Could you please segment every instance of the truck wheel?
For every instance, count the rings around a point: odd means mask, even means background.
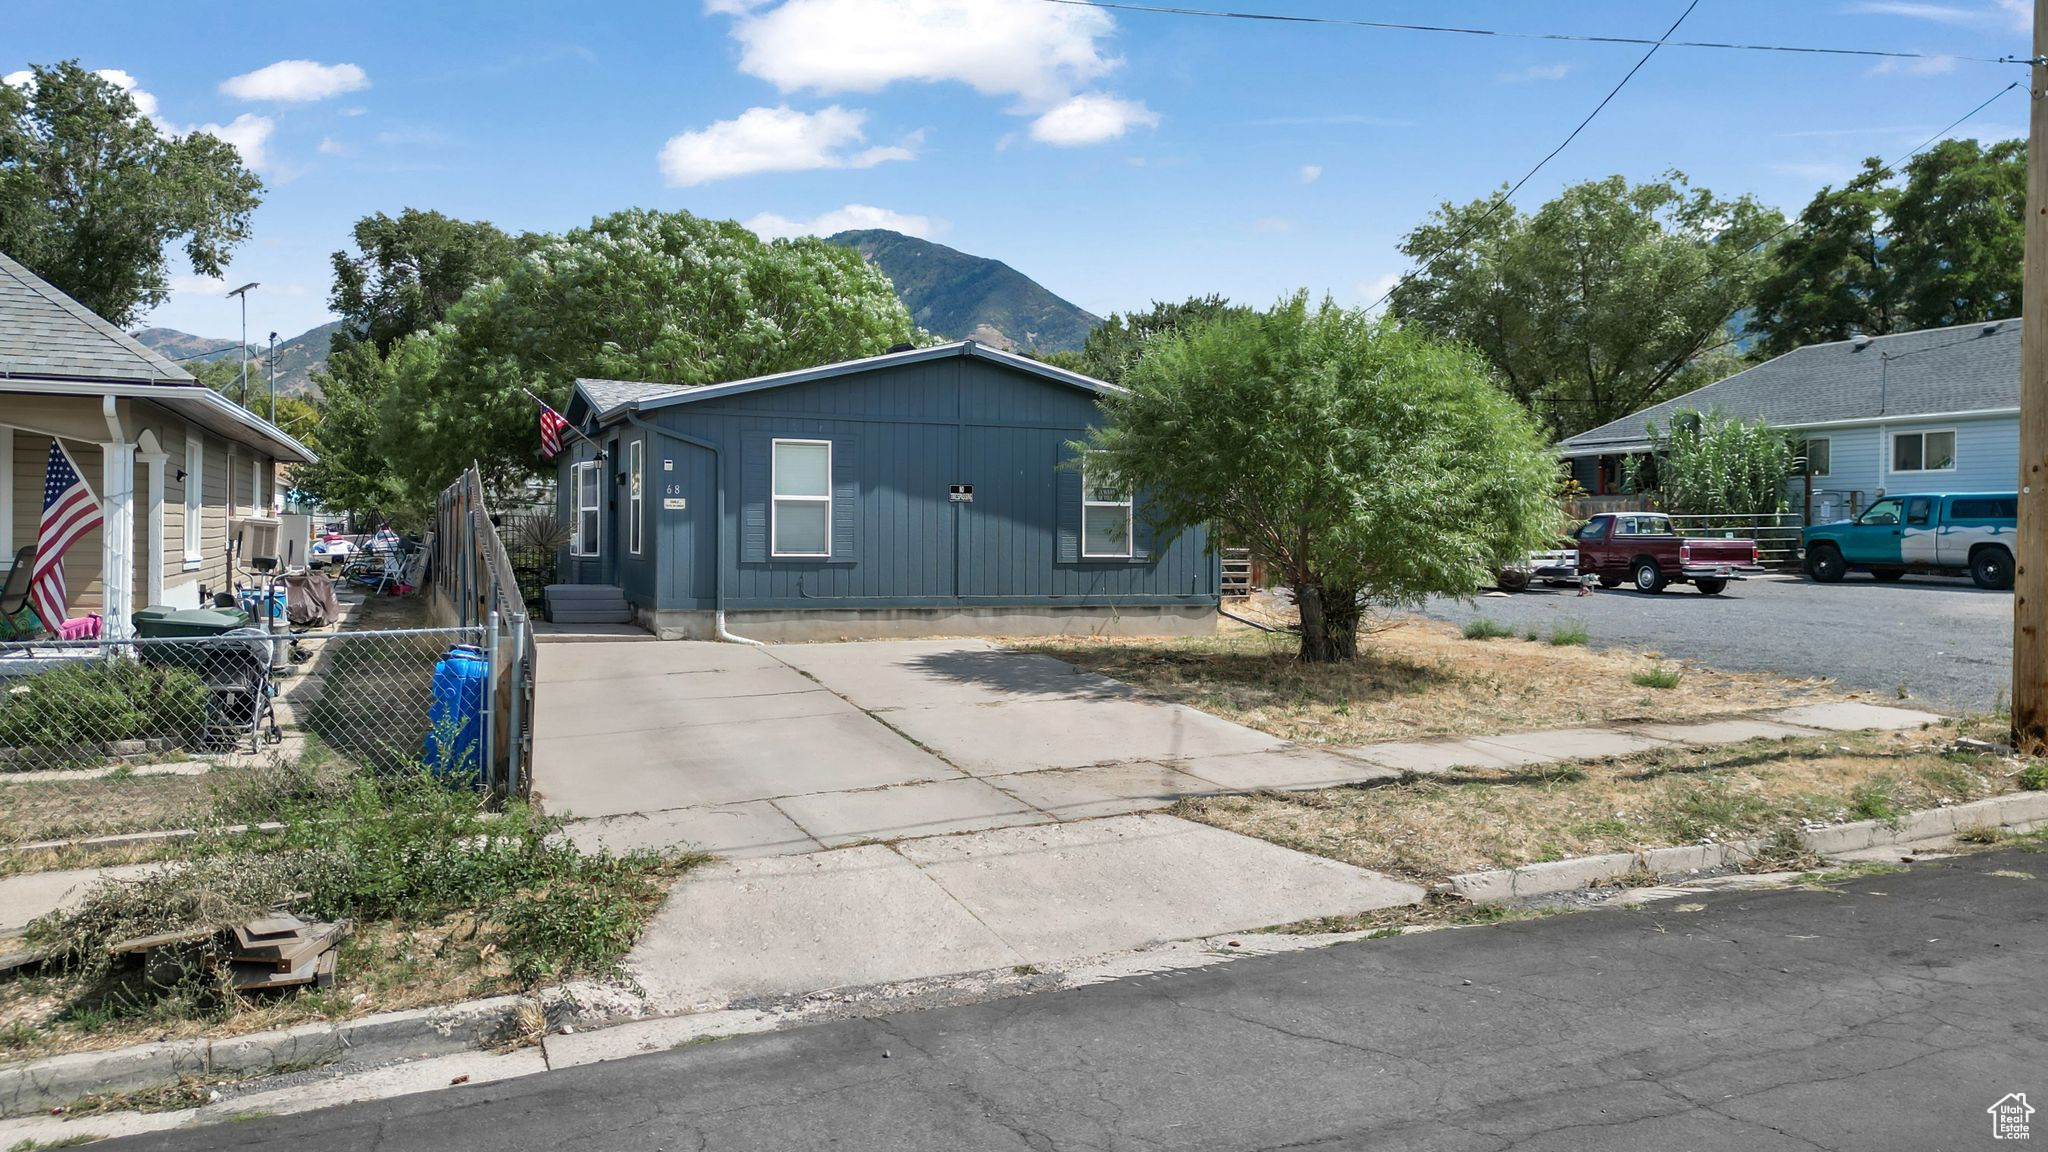
[[[1874,580],[1881,582],[1895,582],[1901,580],[1906,573],[1904,569],[1872,569],[1871,574]]]
[[[1705,595],[1719,595],[1725,590],[1728,580],[1721,578],[1697,578],[1693,582],[1698,591]]]
[[[1604,589],[1612,589],[1620,586],[1623,581],[1621,577],[1608,575],[1602,575],[1597,578],[1600,587]]]
[[[1992,590],[2011,589],[2014,579],[2013,561],[2009,553],[2003,547],[1989,546],[1978,549],[1971,557],[1970,569],[1973,580],[1981,588]]]
[[[1838,583],[1847,572],[1847,566],[1838,549],[1831,545],[1817,545],[1810,551],[1807,563],[1807,570],[1810,577],[1820,583]]]
[[[1633,586],[1640,592],[1653,594],[1663,591],[1667,582],[1655,560],[1646,558],[1636,562],[1632,569]]]

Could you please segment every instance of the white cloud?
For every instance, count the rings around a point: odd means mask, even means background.
[[[1142,103],[1100,93],[1083,93],[1061,102],[1033,121],[1029,132],[1033,139],[1056,146],[1069,147],[1099,143],[1123,136],[1134,127],[1154,127],[1160,118]]]
[[[805,236],[828,236],[843,231],[861,229],[885,229],[928,239],[945,231],[945,224],[926,216],[900,213],[892,210],[863,204],[849,204],[806,220],[799,220],[772,213],[762,213],[746,221],[744,225],[765,239]]]
[[[348,147],[331,137],[323,137],[317,147],[318,152],[324,155],[342,156],[348,153]]]
[[[1402,281],[1402,274],[1389,272],[1368,280],[1359,281],[1354,287],[1354,293],[1359,298],[1361,306],[1369,308],[1375,315],[1384,310],[1385,303],[1375,303],[1397,286]]]
[[[267,146],[276,125],[271,118],[244,113],[225,125],[209,123],[198,126],[194,131],[210,134],[235,147],[245,167],[260,170],[268,165]]]
[[[1930,76],[1946,74],[1954,70],[1956,62],[1952,56],[1936,55],[1923,58],[1897,59],[1884,59],[1868,71],[1870,75]]]
[[[1848,6],[1847,11],[1854,14],[1879,15],[1916,19],[1955,26],[1994,29],[2004,31],[2026,31],[2032,28],[2032,6],[2024,0],[1993,0],[1989,4],[1966,5],[1943,3],[1912,2],[1908,0],[1868,0]]]
[[[95,74],[129,95],[139,114],[145,118],[155,120],[158,116],[158,102],[153,94],[141,88],[132,74],[120,69],[99,69]],[[32,71],[24,69],[0,76],[0,83],[19,89],[25,89],[33,82],[34,76]]]
[[[1563,80],[1573,69],[1573,65],[1566,63],[1548,65],[1536,65],[1502,74],[1499,79],[1504,83],[1521,83]]]
[[[196,275],[183,275],[170,278],[168,289],[172,294],[224,294],[229,287],[225,279],[204,277]]]
[[[1293,232],[1296,226],[1293,220],[1282,217],[1263,217],[1252,221],[1252,231],[1263,234],[1284,234]]]
[[[781,172],[831,168],[864,168],[888,161],[914,159],[915,134],[902,145],[851,150],[863,142],[867,112],[833,105],[810,114],[786,107],[749,109],[733,120],[719,121],[702,130],[681,133],[669,139],[659,153],[659,166],[670,186],[693,186],[711,181],[762,172]]]
[[[1304,185],[1315,183],[1323,173],[1323,168],[1319,165],[1303,165],[1298,172],[1298,181]]]
[[[324,65],[311,60],[284,60],[254,71],[230,78],[219,85],[222,93],[246,101],[303,102],[322,100],[341,94],[368,88],[369,80],[364,70],[355,64]]]
[[[352,106],[340,110],[339,114],[345,117],[359,117],[365,114],[367,109],[361,106]]]
[[[731,33],[741,46],[740,70],[775,84],[784,91],[873,92],[900,81],[959,82],[985,94],[1017,97],[1032,109],[1046,107],[1113,70],[1121,61],[1105,53],[1100,43],[1115,29],[1111,17],[1099,9],[1023,0],[707,0],[706,11],[734,16]]]

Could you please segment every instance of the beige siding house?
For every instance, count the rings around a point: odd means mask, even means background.
[[[201,606],[205,594],[231,590],[239,567],[232,551],[236,529],[243,520],[262,522],[277,515],[279,465],[312,461],[310,451],[274,426],[212,390],[0,253],[0,465],[0,572],[14,564],[21,550],[36,543],[50,439],[60,438],[102,506],[105,523],[66,552],[68,616],[100,613],[108,636],[127,635],[130,613],[146,604]]]

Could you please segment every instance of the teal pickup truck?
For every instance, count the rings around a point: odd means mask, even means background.
[[[1806,572],[1817,582],[1835,583],[1854,568],[1865,568],[1878,581],[1895,581],[1910,571],[1957,574],[1967,571],[1982,589],[2009,589],[2013,585],[2017,505],[2016,493],[1892,494],[1875,501],[1857,518],[1808,527],[1803,537]]]

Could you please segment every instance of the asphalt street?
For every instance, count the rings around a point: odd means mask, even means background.
[[[490,1085],[121,1141],[125,1149],[600,1150],[729,1150],[1406,1149],[1438,1152],[1843,1149],[1910,1152],[1987,1147],[1993,1104],[2014,1091],[2048,1102],[2048,1019],[2040,989],[2048,963],[2048,853],[2004,849],[1840,882],[1831,890],[1756,891],[1363,942],[1061,992],[731,1039]]]
[[[1620,587],[1586,596],[1541,585],[1511,596],[1483,595],[1474,602],[1431,601],[1427,614],[1461,624],[1482,615],[1517,629],[1545,631],[1565,621],[1585,624],[1593,646],[1651,650],[1729,670],[1773,672],[1800,678],[1829,677],[1845,688],[1895,698],[1902,683],[1911,699],[1944,711],[1983,711],[2003,702],[2010,686],[2012,594],[1979,590],[1965,578],[1913,577],[1885,585],[1857,572],[1838,584],[1822,585],[1802,578],[1774,577],[1733,582],[1722,595],[1710,597],[1682,585],[1651,596]]]

